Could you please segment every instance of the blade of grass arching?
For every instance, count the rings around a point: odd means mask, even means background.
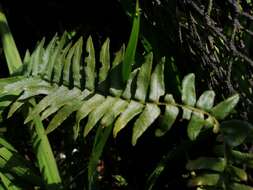
[[[20,190],[22,189],[18,187],[14,184],[13,183],[9,178],[2,173],[0,171],[0,178],[2,183],[5,188],[3,189],[10,190]]]
[[[22,65],[22,62],[18,51],[14,40],[9,27],[7,21],[5,14],[3,12],[1,6],[0,8],[0,34],[2,41],[3,48],[5,55],[9,71],[10,74],[12,74],[18,70]]]
[[[33,132],[32,136],[33,148],[35,149],[39,167],[40,170],[44,179],[46,190],[58,190],[62,189],[62,182],[59,173],[57,165],[48,139],[42,122],[39,117],[40,116],[38,116],[34,118],[33,123],[34,121],[34,127],[30,130]]]
[[[111,133],[113,125],[111,125],[107,127],[98,126],[100,127],[97,130],[93,146],[92,151],[88,165],[88,176],[89,190],[96,189],[94,186],[95,184],[96,171],[97,165],[101,156],[107,141]]]
[[[138,40],[139,33],[140,27],[140,13],[139,2],[140,1],[136,0],[136,6],[135,13],[133,18],[133,22],[132,29],[129,40],[127,46],[125,55],[122,68],[122,76],[124,82],[125,80],[125,83],[128,79],[132,69],[132,65],[134,64],[135,56]]]

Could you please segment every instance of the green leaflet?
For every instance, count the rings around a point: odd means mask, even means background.
[[[69,51],[66,58],[64,62],[63,73],[63,84],[67,86],[69,86],[70,85],[71,71],[72,58],[75,52],[76,47],[74,45]]]
[[[124,111],[128,105],[128,102],[124,100],[118,99],[115,103],[110,111],[111,112],[106,113],[102,119],[101,118],[101,122],[100,122],[103,127],[108,127],[113,124],[114,121],[116,117]]]
[[[217,158],[205,157],[201,157],[195,160],[191,160],[187,162],[186,168],[189,170],[208,170],[206,169],[219,172],[223,172],[225,168],[225,162],[223,158]]]
[[[4,147],[10,151],[13,152],[17,152],[17,150],[8,142],[4,139],[5,138],[0,137],[0,145]]]
[[[233,183],[229,185],[229,189],[232,190],[253,190],[253,187],[252,187],[242,184],[237,183]]]
[[[221,128],[222,133],[224,136],[224,140],[226,144],[233,147],[237,146],[243,143],[247,136],[248,137],[253,131],[253,126],[249,123],[245,121],[235,120],[229,120],[221,123],[220,130]]]
[[[220,177],[219,174],[204,174],[200,175],[189,180],[188,185],[188,186],[192,187],[193,186],[213,186],[217,184],[219,180]]]
[[[136,0],[136,3],[135,14],[133,18],[133,22],[132,29],[129,40],[127,46],[124,61],[123,60],[122,75],[123,81],[127,81],[132,70],[132,65],[133,65],[135,60],[135,56],[138,40],[140,24],[140,15],[139,0]]]
[[[127,124],[127,123],[137,115],[142,112],[144,105],[132,100],[129,104],[127,108],[119,117],[116,121],[114,126],[113,133],[115,139],[119,131],[121,131]]]
[[[109,47],[110,41],[108,37],[102,46],[100,53],[100,62],[102,65],[100,69],[99,70],[99,83],[103,82],[107,77],[109,69],[110,69],[110,52]]]
[[[124,44],[118,52],[116,52],[114,60],[112,64],[111,70],[110,73],[110,86],[111,86],[109,91],[110,93],[111,94],[115,96],[120,96],[122,93],[122,87],[124,86],[123,83],[120,70],[122,66],[122,62],[124,59],[125,47]]]
[[[51,57],[50,58],[47,64],[44,74],[45,79],[49,80],[50,81],[51,81],[53,72],[54,65],[56,61],[60,55],[62,48],[63,48],[66,41],[66,35],[67,35],[65,31],[63,35],[61,38],[59,43],[54,50]]]
[[[229,169],[230,171],[229,172],[237,178],[238,178],[239,181],[247,181],[248,179],[248,178],[247,174],[245,170],[234,166],[229,166],[228,170]]]
[[[165,111],[161,124],[160,124],[158,129],[156,129],[155,134],[158,138],[159,137],[165,134],[171,128],[175,121],[178,115],[179,111],[178,107],[170,104],[171,103],[175,103],[173,96],[167,94],[165,97],[165,102],[169,104],[166,104]]]
[[[102,104],[100,105],[93,111],[89,115],[88,121],[84,129],[84,136],[85,138],[92,129],[95,125],[103,116],[109,109],[111,107],[112,107],[117,100],[118,99],[108,96]]]
[[[83,43],[83,39],[82,37],[76,42],[75,47],[76,47],[73,58],[73,62],[72,66],[73,74],[74,86],[78,88],[81,88],[81,81],[80,66],[82,50]]]
[[[124,91],[122,95],[123,98],[127,99],[131,99],[132,95],[131,91],[132,85],[133,82],[136,77],[137,74],[139,70],[137,69],[136,68],[133,72],[132,71],[128,80]]]
[[[43,47],[45,42],[45,38],[43,38],[36,49],[35,50],[32,56],[32,61],[31,59],[32,65],[32,75],[34,76],[38,75],[39,69],[39,64],[41,64],[42,60],[42,55],[44,50]]]
[[[239,100],[239,94],[236,94],[232,96],[225,100],[221,102],[217,105],[211,109],[211,112],[215,118],[221,120],[223,119],[231,113],[231,112],[237,104]]]
[[[145,56],[145,61],[142,65],[140,69],[139,73],[137,77],[137,87],[136,91],[135,96],[136,99],[142,101],[140,102],[145,102],[146,97],[150,81],[151,72],[152,68],[153,56],[152,52]]]
[[[206,111],[211,111],[209,110],[213,107],[215,95],[215,92],[211,90],[207,90],[209,91],[206,91],[203,93],[202,94],[199,98],[196,104],[196,107],[200,108]]]
[[[198,114],[200,113],[193,112],[192,116],[189,123],[187,127],[187,131],[188,137],[192,140],[196,140],[197,137],[201,131],[201,130],[205,124],[207,122],[205,122],[203,114]]]
[[[55,130],[55,129],[63,123],[63,121],[67,119],[67,117],[75,111],[76,111],[81,107],[82,103],[82,101],[77,99],[78,100],[73,100],[68,104],[59,110],[55,116],[53,118],[49,124],[46,130],[47,135],[48,134]]]
[[[132,141],[132,145],[136,145],[138,139],[147,129],[155,120],[159,115],[160,114],[160,110],[158,106],[155,104],[153,104],[147,103],[143,111],[134,124],[133,129]]]
[[[88,90],[93,91],[95,88],[95,80],[96,76],[95,69],[95,52],[91,36],[88,37],[86,45],[86,50],[88,54],[88,55],[85,59],[86,67],[85,65],[85,70],[86,82],[85,86]]]
[[[62,86],[55,91],[55,92],[50,94],[41,100],[35,107],[32,111],[31,114],[30,112],[24,123],[28,123],[30,121],[35,117],[41,112],[49,106],[54,103],[56,99],[60,99],[60,97],[65,98],[67,93],[68,93],[68,89],[66,87]]]
[[[7,20],[4,13],[0,9],[0,24],[1,22],[0,29],[0,35],[2,39],[3,50],[4,50],[5,55],[9,71],[11,75],[16,72],[17,72],[20,67],[21,69],[22,63],[22,62],[18,51],[14,40],[9,27],[8,24]]]
[[[72,43],[69,43],[60,55],[58,59],[56,61],[54,65],[54,71],[53,82],[56,82],[54,83],[59,84],[61,82],[62,72],[64,66],[64,62],[67,54],[68,53],[70,48],[71,48]]]
[[[8,177],[4,175],[4,174],[0,172],[0,178],[2,183],[7,190],[21,190],[21,188],[20,188],[13,183],[9,178],[8,180]]]
[[[150,100],[155,102],[159,102],[159,98],[165,94],[164,74],[164,68],[165,58],[164,56],[156,67],[154,71],[151,76],[150,90],[149,97]]]
[[[42,121],[43,120],[47,118],[54,113],[59,110],[62,106],[71,104],[73,100],[76,101],[80,101],[90,93],[88,91],[88,94],[82,93],[79,89],[75,88],[72,90],[68,91],[68,92],[65,97],[56,98],[54,102],[42,112],[41,117]]]
[[[190,106],[194,106],[196,102],[195,82],[195,75],[191,73],[184,77],[182,83],[182,102],[186,105]],[[191,115],[191,110],[187,109],[183,109],[183,118],[188,119],[190,119]]]
[[[82,105],[78,111],[77,110],[76,117],[76,123],[74,127],[74,138],[76,139],[80,129],[80,121],[84,118],[99,105],[105,100],[105,97],[101,95],[97,94],[94,95],[94,96],[86,101],[83,102]]]
[[[41,71],[40,73],[45,73],[45,71],[47,68],[48,63],[51,58],[51,57],[53,54],[55,48],[56,42],[56,41],[58,38],[57,34],[54,35],[54,36],[47,46],[42,56],[42,62],[39,66],[39,67]],[[29,64],[31,65],[32,63],[30,62]]]
[[[48,84],[44,84],[42,83],[35,86],[27,86],[25,90],[22,94],[17,100],[20,100],[21,101],[32,97],[38,95],[47,95],[51,93],[56,90],[56,87],[55,86],[51,86],[48,82]]]

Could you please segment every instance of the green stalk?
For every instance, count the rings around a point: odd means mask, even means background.
[[[22,66],[22,62],[18,51],[14,40],[9,27],[8,24],[7,20],[0,6],[0,34],[2,41],[3,48],[5,55],[10,75],[12,75],[15,71],[16,73],[21,66]]]
[[[44,180],[46,183],[46,189],[49,190],[57,190],[62,189],[61,183],[62,183],[54,156],[43,125],[41,120],[39,116],[37,116],[34,120],[34,127],[31,127],[33,147],[35,151],[40,171],[43,172],[43,176]]]
[[[140,1],[136,0],[136,4],[135,13],[133,18],[133,22],[132,29],[129,40],[127,45],[126,52],[124,57],[122,69],[122,74],[123,80],[125,83],[128,79],[132,69],[132,65],[134,64],[136,51],[138,41],[140,26],[140,13],[139,2]]]

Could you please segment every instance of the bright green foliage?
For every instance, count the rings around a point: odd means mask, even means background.
[[[207,126],[212,126],[218,128],[219,124],[215,115],[216,114],[218,118],[222,119],[231,112],[238,100],[238,95],[233,96],[213,108],[214,96],[214,91],[207,91],[203,93],[197,101],[195,89],[195,74],[189,74],[183,79],[182,90],[182,104],[174,101],[173,95],[166,94],[164,82],[164,57],[152,70],[153,56],[152,52],[145,56],[145,60],[141,67],[131,72],[130,76],[126,84],[119,83],[116,91],[105,88],[101,88],[101,83],[106,84],[110,87],[112,85],[110,75],[113,71],[116,76],[119,71],[114,69],[123,61],[124,49],[123,47],[116,55],[112,65],[110,62],[109,49],[109,40],[107,39],[101,48],[99,60],[102,64],[98,71],[95,70],[97,63],[91,37],[87,38],[86,49],[88,53],[84,64],[81,58],[83,40],[81,37],[72,47],[71,43],[66,43],[66,33],[61,37],[59,43],[55,43],[57,36],[54,37],[46,48],[43,47],[44,38],[31,55],[27,54],[21,76],[0,79],[1,97],[11,97],[3,102],[6,108],[12,103],[10,107],[8,117],[12,116],[16,111],[22,109],[26,102],[38,96],[39,101],[28,114],[24,122],[27,123],[37,118],[38,114],[42,120],[52,118],[47,126],[46,133],[52,132],[74,113],[76,116],[76,121],[73,127],[74,131],[74,138],[78,138],[79,134],[83,134],[80,138],[85,137],[97,126],[106,128],[110,127],[115,137],[121,130],[125,128],[130,121],[134,120],[132,139],[132,144],[135,145],[144,132],[156,121],[158,117],[162,117],[162,125],[157,127],[156,136],[163,136],[172,126],[178,116],[180,107],[184,112],[183,117],[190,120],[187,130],[190,139],[195,140],[201,132],[203,127]],[[90,160],[91,166],[89,169],[89,179],[93,179],[94,162],[96,163],[101,154],[104,146],[108,137],[108,132],[99,134],[99,139],[96,140],[100,148],[94,147],[94,152]],[[83,126],[83,120],[88,117],[87,123]],[[163,113],[162,109],[165,105],[165,112]],[[136,86],[132,82],[136,80]],[[100,78],[95,80],[96,76]]]

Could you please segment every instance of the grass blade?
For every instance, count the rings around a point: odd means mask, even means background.
[[[135,12],[133,20],[132,30],[130,36],[127,46],[125,56],[123,63],[122,71],[122,75],[123,81],[127,81],[131,72],[132,68],[133,63],[134,65],[135,56],[138,40],[139,33],[140,27],[140,15],[139,0],[136,0],[136,5]]]
[[[0,33],[2,40],[3,47],[7,63],[9,71],[9,72],[11,75],[16,72],[17,72],[20,67],[21,69],[22,63],[22,61],[20,57],[19,53],[12,35],[6,18],[0,6]]]

